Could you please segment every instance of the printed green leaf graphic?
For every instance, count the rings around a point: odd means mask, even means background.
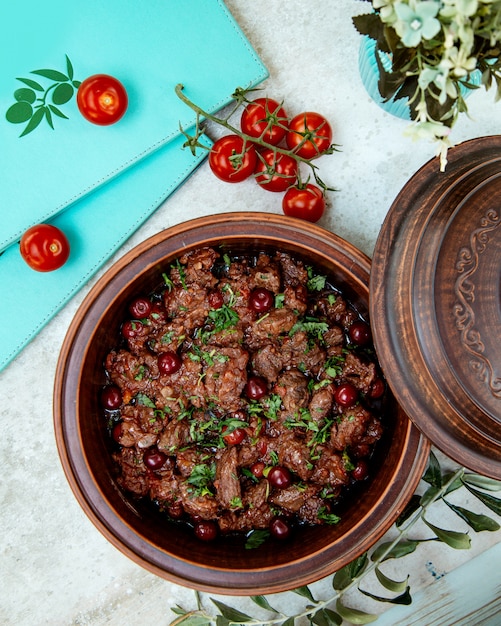
[[[72,98],[80,85],[80,81],[74,79],[74,72],[72,63],[66,54],[66,66],[67,74],[57,70],[49,69],[40,69],[29,72],[51,82],[45,87],[41,83],[30,78],[19,77],[15,78],[25,86],[15,90],[13,95],[16,102],[8,108],[5,115],[8,122],[15,124],[26,124],[19,137],[25,136],[35,130],[44,119],[50,127],[54,129],[53,116],[63,119],[69,119],[59,107],[68,103]]]

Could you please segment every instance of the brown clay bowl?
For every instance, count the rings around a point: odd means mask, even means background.
[[[108,351],[117,345],[120,322],[126,317],[126,305],[134,295],[152,290],[158,285],[162,271],[184,251],[207,245],[226,245],[233,250],[249,251],[282,249],[318,267],[331,276],[363,315],[368,313],[370,260],[346,241],[312,224],[280,216],[256,213],[233,213],[197,219],[171,228],[152,237],[128,253],[103,275],[86,298],[75,316],[63,345],[57,369],[54,396],[54,417],[57,446],[65,473],[76,498],[92,522],[113,545],[147,570],[178,584],[215,593],[246,595],[285,591],[313,582],[338,570],[368,549],[386,532],[402,511],[417,486],[428,458],[429,444],[392,399],[386,419],[386,434],[376,453],[372,475],[343,507],[339,525],[299,529],[290,541],[246,550],[242,541],[229,537],[206,543],[197,540],[189,529],[179,525],[171,525],[152,508],[125,495],[115,482],[110,451],[110,443],[99,404],[99,393],[105,381],[103,361]]]

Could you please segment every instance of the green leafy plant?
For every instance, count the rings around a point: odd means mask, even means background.
[[[411,589],[408,574],[396,580],[384,573],[384,563],[389,560],[402,558],[416,551],[421,543],[433,541],[440,542],[453,549],[460,550],[470,549],[471,539],[469,533],[439,527],[429,521],[429,512],[445,505],[475,532],[495,532],[501,528],[497,520],[489,516],[453,504],[449,495],[460,489],[466,489],[497,516],[501,516],[501,498],[494,496],[493,492],[501,491],[501,482],[459,468],[453,472],[442,470],[436,456],[432,451],[426,471],[422,478],[426,486],[422,494],[415,494],[395,525],[396,535],[393,540],[382,542],[335,573],[331,578],[332,594],[324,599],[315,598],[310,587],[306,586],[290,591],[305,599],[304,607],[294,614],[286,614],[274,608],[271,596],[251,596],[251,601],[270,615],[265,619],[251,616],[214,598],[210,598],[214,611],[204,608],[201,595],[195,591],[197,607],[191,611],[176,605],[172,610],[176,616],[169,626],[231,626],[235,625],[256,626],[293,626],[299,619],[307,619],[312,626],[340,626],[344,623],[365,624],[376,621],[379,615],[356,608],[345,600],[347,592],[354,589],[364,596],[378,602],[409,606],[412,602]],[[429,538],[422,539],[412,538],[411,533],[417,523],[422,523],[432,533]],[[364,583],[372,578],[381,586],[381,594],[369,592]]]
[[[467,107],[464,97],[464,89],[474,89],[479,87],[472,78],[475,72],[481,75],[481,84],[486,90],[496,85],[496,100],[501,99],[501,0],[372,0],[372,12],[354,17],[353,22],[358,31],[374,40],[376,48],[376,60],[380,76],[378,87],[381,95],[385,100],[407,98],[411,117],[413,121],[407,132],[414,138],[428,138],[436,142],[442,170],[446,167],[448,148],[452,145],[449,135],[460,113],[467,113]]]
[[[53,130],[54,128],[54,116],[64,119],[68,119],[60,107],[70,101],[81,82],[74,79],[74,72],[72,63],[66,54],[66,73],[51,69],[40,69],[29,72],[51,82],[45,87],[33,78],[16,78],[24,85],[14,91],[15,103],[10,106],[6,113],[7,121],[14,124],[27,124],[19,137],[22,137],[30,133],[38,127],[44,119]]]

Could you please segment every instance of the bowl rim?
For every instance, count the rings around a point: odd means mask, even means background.
[[[71,323],[63,342],[56,370],[53,401],[56,444],[63,470],[73,493],[86,515],[94,525],[117,549],[147,570],[174,583],[204,591],[229,595],[250,595],[285,591],[311,583],[333,573],[370,548],[392,525],[417,487],[429,456],[430,443],[410,421],[406,424],[404,450],[392,474],[392,479],[381,493],[376,503],[349,532],[339,537],[327,547],[285,564],[252,570],[231,570],[215,566],[210,568],[179,559],[144,541],[141,546],[145,554],[139,554],[132,538],[139,534],[114,512],[104,493],[94,479],[83,450],[76,403],[67,387],[69,372],[83,364],[90,339],[84,348],[75,349],[75,339],[92,323],[95,298],[134,264],[134,260],[166,241],[180,238],[186,247],[208,228],[218,227],[224,235],[238,224],[244,232],[227,234],[225,238],[235,240],[246,238],[273,239],[285,232],[293,240],[300,236],[342,251],[348,270],[356,276],[356,280],[368,290],[370,270],[370,259],[350,243],[315,224],[272,214],[246,211],[211,215],[190,220],[156,233],[127,252],[100,277],[85,297]],[[364,525],[372,530],[356,543],[349,540]],[[305,246],[304,242],[292,241],[291,245]],[[79,386],[80,370],[73,388]],[[205,237],[202,245],[211,245]],[[144,265],[144,272],[152,265]],[[232,587],[228,587],[229,573]],[[106,312],[100,309],[99,316]]]

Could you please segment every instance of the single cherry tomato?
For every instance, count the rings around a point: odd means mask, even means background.
[[[372,337],[371,332],[370,326],[366,322],[360,321],[356,321],[349,327],[348,332],[349,337],[351,341],[355,344],[359,346],[363,346],[369,343]]]
[[[287,467],[281,466],[275,466],[270,469],[267,475],[268,480],[272,486],[278,489],[285,489],[289,487],[292,481],[291,474]]]
[[[275,154],[272,149],[266,149],[259,153],[258,161],[255,171],[257,183],[262,186],[262,188],[272,192],[281,192],[285,190],[296,182],[298,167],[297,161],[292,157],[288,155],[280,153]]]
[[[243,181],[253,173],[256,166],[257,158],[256,151],[254,145],[245,141],[237,135],[231,134],[222,137],[215,142],[209,153],[209,165],[213,173],[220,179],[226,182],[235,183]]]
[[[39,224],[29,228],[22,236],[20,242],[20,253],[26,263],[33,269],[40,272],[46,272],[55,270],[61,267],[68,259],[70,252],[70,248],[69,243],[65,235],[61,230],[54,226],[49,224]]]
[[[258,98],[247,105],[242,113],[240,125],[243,133],[255,138],[260,138],[269,144],[278,145],[285,136],[288,128],[288,118],[286,112],[276,100],[269,98]]]
[[[113,77],[105,74],[96,74],[85,79],[78,88],[77,95],[77,105],[83,117],[87,120],[97,125],[109,125],[115,123],[122,118],[126,111],[128,104],[128,98],[126,90],[120,81]]]
[[[228,445],[236,445],[240,444],[244,440],[246,435],[246,431],[242,428],[236,428],[226,434],[224,433],[228,428],[224,427],[222,432],[224,441]]]
[[[298,218],[312,222],[317,222],[323,215],[325,208],[325,199],[322,190],[313,184],[309,183],[301,187],[297,186],[291,187],[286,191],[282,200],[282,208],[285,215]]]
[[[275,298],[273,293],[267,289],[258,287],[252,290],[249,299],[249,307],[258,313],[264,313],[268,311],[272,308],[274,304]]]
[[[367,461],[363,459],[359,459],[354,469],[352,470],[351,475],[354,480],[360,481],[365,479],[368,475],[369,468],[368,467]]]
[[[218,527],[215,521],[209,520],[200,520],[195,523],[194,527],[194,531],[197,538],[204,541],[211,541],[215,540],[218,534]]]
[[[164,465],[168,458],[166,454],[159,450],[156,446],[152,446],[145,451],[143,455],[143,462],[145,466],[154,471],[158,470]]]
[[[267,394],[268,390],[268,386],[266,381],[264,378],[257,376],[251,376],[248,380],[244,388],[244,392],[247,397],[252,400],[259,400]]]
[[[100,396],[101,404],[105,409],[110,410],[117,410],[121,406],[122,402],[122,394],[118,386],[114,385],[107,385],[102,391]]]
[[[280,540],[284,540],[290,537],[292,530],[290,524],[284,518],[280,517],[275,517],[270,523],[269,528],[271,535]]]
[[[166,375],[172,374],[176,372],[181,368],[182,362],[179,356],[174,352],[168,351],[163,353],[159,356],[157,360],[158,368],[161,374]]]
[[[305,112],[296,116],[290,121],[289,130],[286,135],[286,142],[289,149],[294,151],[297,155],[307,159],[315,158],[330,148],[332,141],[332,129],[329,123],[325,117],[315,112]]]
[[[142,297],[135,298],[130,304],[128,308],[130,313],[133,318],[138,319],[147,318],[150,314],[152,310],[152,305],[150,300],[146,298]]]
[[[334,393],[334,398],[337,403],[338,404],[343,407],[350,407],[355,405],[358,400],[358,390],[353,384],[349,383],[343,383],[337,387]]]

